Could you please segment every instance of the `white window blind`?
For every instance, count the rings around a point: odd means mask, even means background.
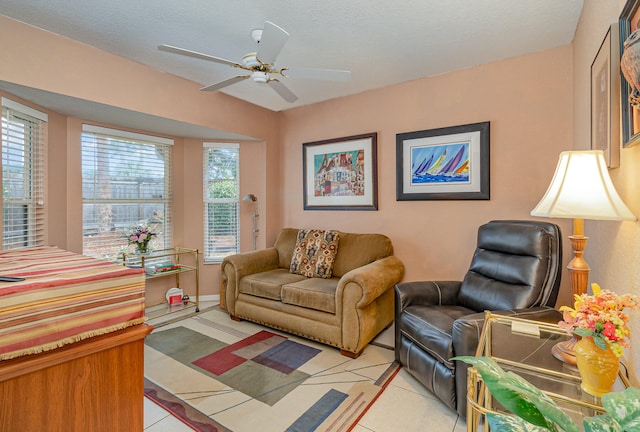
[[[128,236],[139,226],[147,227],[157,235],[149,242],[152,249],[163,249],[171,246],[171,205],[172,199],[170,175],[171,169],[172,140],[140,134],[83,124],[82,143],[83,244],[83,254],[112,260],[125,251],[134,252],[134,246],[128,244]]]
[[[2,228],[3,248],[8,249],[40,245],[44,244],[45,232],[45,201],[44,184],[46,173],[46,160],[47,114],[2,97],[1,101],[2,105],[2,190],[3,194],[2,209]]]
[[[204,166],[204,222],[205,226],[204,253],[204,261],[211,263],[221,262],[224,257],[239,252],[239,144],[204,143],[204,152],[203,156]]]

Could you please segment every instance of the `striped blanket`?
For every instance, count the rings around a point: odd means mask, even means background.
[[[0,276],[23,277],[25,281],[15,282],[0,282],[0,361],[49,350],[91,337],[122,329],[145,321],[144,310],[145,277],[143,269],[133,269],[60,249],[56,247],[47,246],[0,251]]]

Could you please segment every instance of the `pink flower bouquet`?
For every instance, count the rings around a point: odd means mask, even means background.
[[[140,252],[146,252],[148,248],[149,243],[152,238],[156,237],[156,233],[151,232],[149,228],[145,226],[137,226],[134,230],[128,237],[129,244],[133,244],[136,246],[136,250]]]
[[[592,283],[593,295],[584,294],[575,296],[574,308],[566,306],[560,307],[564,320],[559,322],[559,326],[564,329],[570,334],[574,334],[583,337],[592,337],[596,345],[602,349],[606,349],[609,345],[616,356],[620,357],[623,353],[623,347],[629,347],[627,340],[630,336],[630,331],[628,327],[629,317],[624,311],[624,309],[640,310],[640,298],[630,294],[619,295],[607,290],[602,290],[598,284]]]

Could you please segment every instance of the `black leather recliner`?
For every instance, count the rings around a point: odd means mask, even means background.
[[[481,226],[478,231],[477,247],[469,269],[463,281],[431,281],[402,283],[395,286],[395,358],[406,370],[449,407],[466,417],[467,364],[449,359],[459,355],[475,355],[484,322],[484,310],[490,310],[497,313],[557,323],[561,316],[553,308],[556,301],[561,277],[562,245],[560,229],[556,224],[533,221],[492,221]]]

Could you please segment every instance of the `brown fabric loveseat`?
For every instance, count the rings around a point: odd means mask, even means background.
[[[309,277],[291,273],[290,269],[299,229],[285,228],[280,233],[273,247],[257,251],[238,254],[225,258],[221,264],[226,306],[231,318],[236,320],[245,319],[337,347],[344,356],[357,357],[371,340],[381,331],[392,323],[394,316],[394,286],[403,278],[404,266],[400,260],[393,255],[393,247],[389,238],[380,234],[360,234],[339,232],[339,241],[331,278]]]

